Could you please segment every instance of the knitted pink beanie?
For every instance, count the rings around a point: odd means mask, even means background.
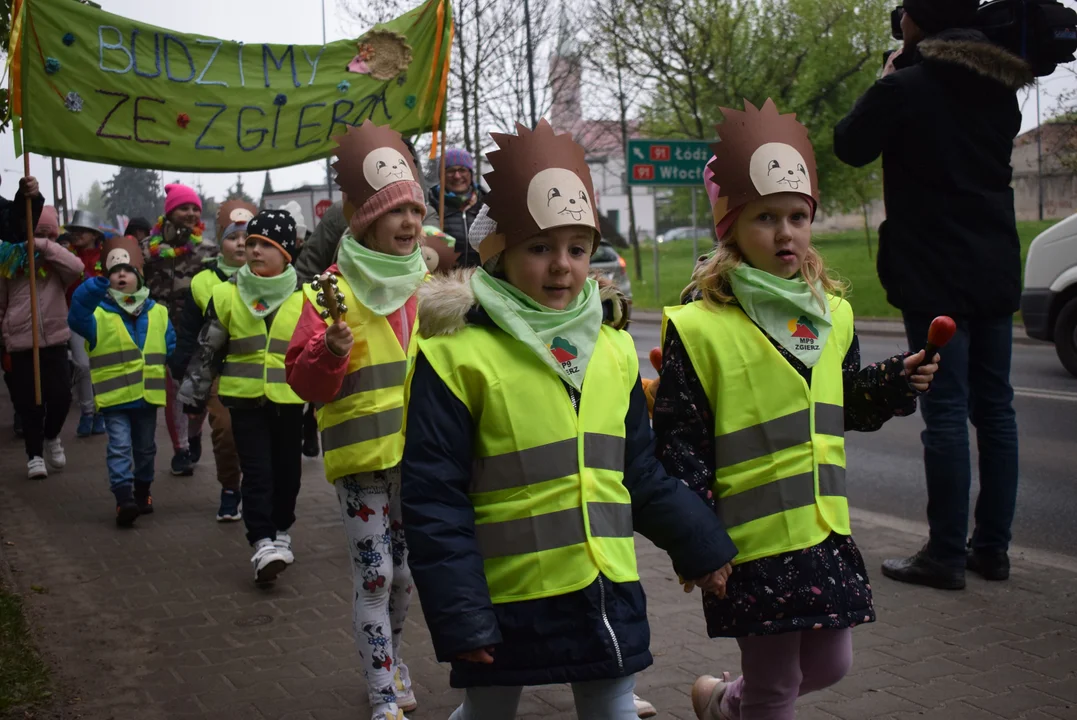
[[[425,215],[426,207],[421,186],[415,181],[401,181],[387,185],[370,197],[355,213],[351,221],[351,226],[357,240],[361,240],[364,233],[382,216],[395,209],[409,204],[419,206]]]
[[[165,215],[168,216],[174,209],[185,204],[195,204],[201,211],[202,207],[202,203],[196,191],[188,186],[180,184],[170,184],[165,186],[166,195],[165,204]]]

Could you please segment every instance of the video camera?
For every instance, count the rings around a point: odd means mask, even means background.
[[[1039,77],[1050,75],[1057,65],[1074,61],[1077,50],[1077,12],[1055,0],[992,0],[978,7],[976,28],[984,33],[991,41],[1029,62],[1035,75]],[[901,20],[905,9],[900,5],[891,14],[892,36],[902,41]]]

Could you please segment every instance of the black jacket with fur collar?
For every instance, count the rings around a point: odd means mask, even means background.
[[[1034,80],[1029,65],[973,30],[949,30],[921,42],[911,56],[899,58],[899,70],[876,82],[835,129],[835,154],[846,163],[860,167],[883,155],[886,220],[880,229],[878,271],[890,303],[906,312],[963,316],[1010,315],[1018,309],[1020,296],[1020,249],[1015,220],[1011,159],[1013,143],[1022,123],[1016,92]]]

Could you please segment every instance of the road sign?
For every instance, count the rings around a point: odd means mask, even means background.
[[[314,210],[316,218],[321,219],[324,217],[325,213],[329,210],[332,205],[331,200],[320,200],[316,205]]]
[[[628,184],[639,186],[697,186],[702,184],[704,167],[713,154],[710,148],[711,141],[672,139],[629,139],[627,153]]]

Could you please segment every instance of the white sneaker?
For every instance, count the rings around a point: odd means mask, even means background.
[[[256,583],[271,583],[287,566],[285,559],[271,540],[263,538],[255,543],[255,551],[251,560],[254,570]]]
[[[402,663],[398,663],[394,675],[394,687],[396,695],[396,702],[401,711],[406,712],[413,712],[419,707],[413,690],[409,672],[407,666]]]
[[[641,697],[633,693],[633,698],[638,718],[649,718],[657,716],[657,712],[654,706],[649,702],[641,698]]]
[[[49,465],[55,469],[61,469],[65,467],[67,460],[61,440],[58,438],[51,440],[44,440],[45,457]]]
[[[48,477],[48,474],[45,461],[42,457],[36,456],[27,463],[28,471],[28,479],[44,479]]]
[[[289,533],[277,531],[276,538],[273,543],[279,553],[283,558],[286,564],[291,565],[295,559],[292,547],[292,540]]]

